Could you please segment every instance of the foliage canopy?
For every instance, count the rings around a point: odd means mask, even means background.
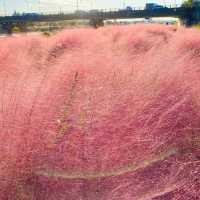
[[[193,1],[194,0],[185,0],[182,5],[182,6],[187,7],[192,7]]]

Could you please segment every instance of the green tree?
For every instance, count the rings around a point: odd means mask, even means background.
[[[182,5],[184,7],[192,7],[193,3],[193,0],[185,0]]]

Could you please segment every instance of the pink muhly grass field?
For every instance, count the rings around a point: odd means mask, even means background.
[[[200,196],[200,34],[198,30],[158,25],[136,25],[132,26],[116,26],[97,29],[85,29],[67,30],[48,38],[34,35],[4,38],[0,39],[0,166],[0,200],[198,200]]]

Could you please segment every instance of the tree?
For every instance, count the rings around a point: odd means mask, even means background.
[[[184,7],[192,7],[193,3],[193,0],[185,0],[182,5]]]

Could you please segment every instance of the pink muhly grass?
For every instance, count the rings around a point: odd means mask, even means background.
[[[116,26],[97,29],[87,29],[67,30],[48,38],[40,36],[20,36],[16,38],[9,37],[1,39],[0,54],[0,150],[0,200],[7,200],[148,200],[152,199],[159,200],[185,200],[198,199],[200,195],[200,92],[200,35],[197,30],[154,25],[135,25],[133,26]]]

